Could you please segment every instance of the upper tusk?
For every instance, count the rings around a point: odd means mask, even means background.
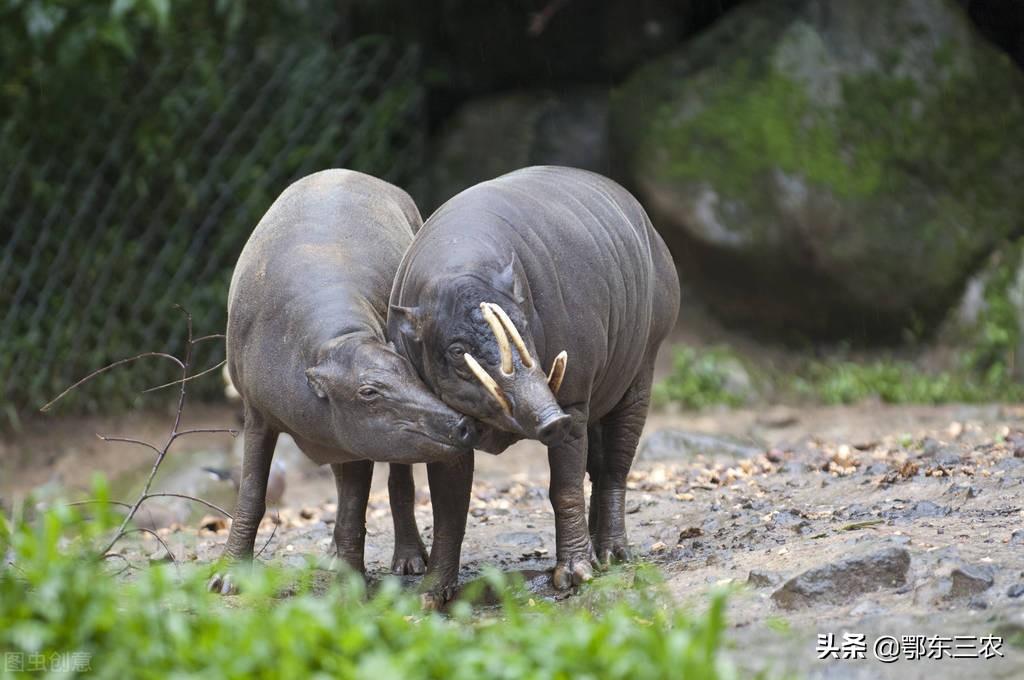
[[[557,395],[565,374],[567,363],[567,352],[564,350],[555,357],[547,379],[548,384],[553,394]]]
[[[513,361],[508,338],[501,324],[491,308],[489,303],[483,302],[479,304],[484,318],[490,327],[498,343],[500,355],[501,367],[501,371],[506,375],[511,375],[513,372]]]
[[[532,368],[534,363],[519,332],[505,311],[498,305],[494,303],[488,303],[489,305],[497,315],[505,329],[511,337],[517,349],[520,354],[523,365],[528,368]]]
[[[471,354],[465,352],[464,357],[465,362],[474,375],[483,385],[492,396],[500,405],[507,415],[511,415],[511,409],[507,400],[494,380],[483,368]]]

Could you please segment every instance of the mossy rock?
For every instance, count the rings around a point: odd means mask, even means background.
[[[437,142],[431,157],[430,202],[428,212],[458,192],[475,184],[528,165],[546,164],[572,166],[604,173],[608,172],[608,137],[607,132],[608,98],[606,90],[568,90],[557,95],[546,92],[522,92],[498,95],[470,101],[455,113]]]
[[[1024,227],[1024,77],[1008,58],[979,37],[952,0],[893,0],[884,4],[835,0],[765,0],[740,7],[679,51],[642,67],[612,97],[610,126],[616,166],[645,203],[682,265],[683,273],[725,318],[809,336],[895,335],[933,325],[956,298],[966,278],[997,243]]]

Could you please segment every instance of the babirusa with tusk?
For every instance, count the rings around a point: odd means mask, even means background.
[[[491,303],[481,302],[480,307],[484,318],[495,337],[498,344],[500,357],[501,370],[506,376],[510,375],[514,372],[513,361],[508,339],[506,333],[491,307]]]
[[[567,363],[567,351],[563,350],[555,358],[547,378],[547,381],[552,393],[557,395],[565,374]]]
[[[482,303],[489,306],[492,311],[497,315],[505,329],[515,345],[520,355],[523,365],[527,368],[532,368],[534,364],[533,360],[518,330],[506,312],[500,306],[495,303]]]
[[[494,380],[471,354],[465,353],[463,356],[465,362],[473,374],[483,385],[490,394],[500,405],[505,413],[511,415],[511,409],[507,400]]]

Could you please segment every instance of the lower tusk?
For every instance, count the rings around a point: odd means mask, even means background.
[[[507,400],[494,380],[483,368],[471,354],[465,352],[464,357],[465,362],[474,375],[483,385],[491,395],[499,404],[507,415],[511,415],[511,409]]]
[[[494,303],[489,303],[489,305],[498,316],[520,354],[523,365],[527,368],[532,368],[534,364],[533,360],[527,349],[523,340],[520,334],[508,315],[500,306]]]
[[[553,394],[557,395],[565,374],[567,363],[567,352],[564,350],[555,357],[547,379],[548,384]]]
[[[482,302],[480,306],[483,316],[491,329],[498,343],[502,373],[508,376],[513,375],[513,360],[507,336],[502,326],[491,307],[490,303]]]

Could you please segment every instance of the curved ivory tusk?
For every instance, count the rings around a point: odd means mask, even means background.
[[[567,352],[564,350],[555,357],[547,379],[548,384],[553,394],[557,395],[559,389],[564,377],[567,364]]]
[[[505,329],[511,337],[513,342],[520,354],[523,365],[528,368],[532,368],[534,363],[519,332],[505,311],[498,305],[494,303],[487,303],[497,315]]]
[[[484,318],[490,327],[498,343],[501,365],[501,371],[506,375],[512,375],[513,371],[513,361],[508,338],[501,324],[491,308],[490,303],[482,302],[480,306]]]
[[[475,376],[482,384],[508,415],[511,415],[511,410],[507,400],[494,380],[483,368],[471,354],[465,352],[464,357],[465,362]]]

